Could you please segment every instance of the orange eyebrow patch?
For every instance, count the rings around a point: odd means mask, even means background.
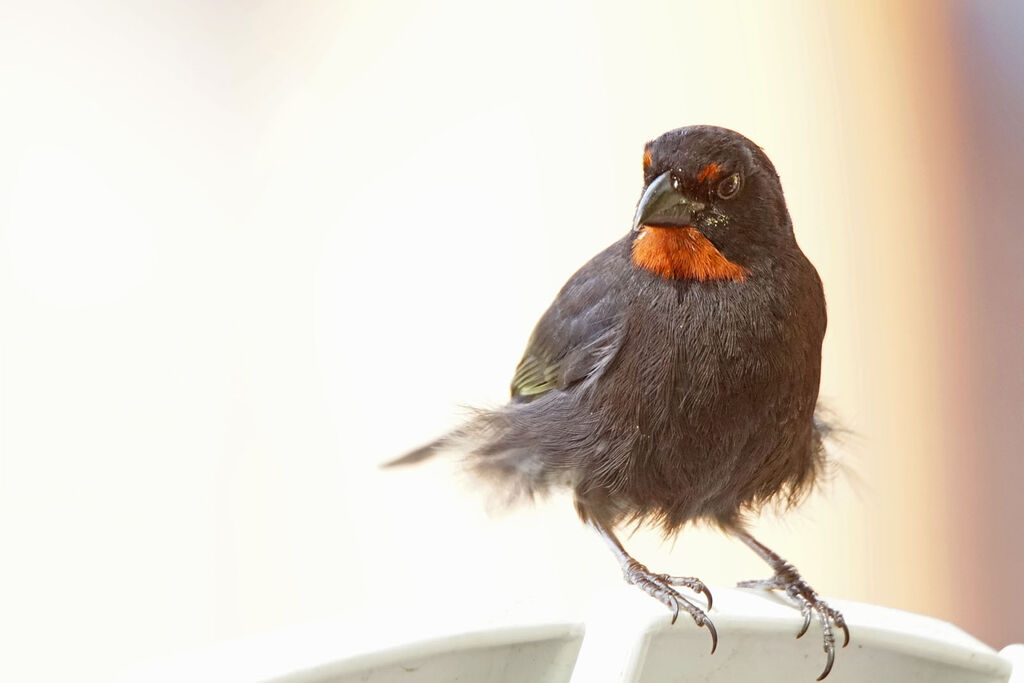
[[[635,266],[645,269],[667,279],[684,279],[702,281],[744,281],[749,273],[747,269],[729,260],[705,237],[693,227],[673,228],[654,228],[645,226],[632,245],[632,261]]]
[[[703,183],[709,180],[714,180],[722,171],[721,167],[716,163],[710,163],[702,168],[697,175],[698,182]]]
[[[651,148],[647,147],[644,151],[643,160],[643,165],[645,172],[651,166],[652,160],[652,155]]]

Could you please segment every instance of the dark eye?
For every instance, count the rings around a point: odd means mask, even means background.
[[[737,172],[720,181],[716,189],[717,195],[723,199],[729,199],[737,194],[742,184],[742,178]]]

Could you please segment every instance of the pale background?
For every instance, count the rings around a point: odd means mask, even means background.
[[[0,673],[5,680],[104,679],[195,648],[291,625],[389,610],[420,619],[481,612],[501,616],[529,603],[582,614],[598,591],[621,580],[614,558],[577,521],[565,496],[495,519],[480,496],[444,462],[397,473],[375,465],[437,435],[459,418],[459,405],[500,402],[533,324],[567,276],[627,229],[640,190],[642,143],[679,124],[712,123],[737,129],[765,147],[781,174],[800,243],[823,277],[830,308],[822,393],[855,434],[838,450],[851,471],[783,521],[763,520],[755,529],[827,595],[907,609],[953,621],[995,646],[1024,639],[1022,504],[1024,241],[1021,226],[1024,13],[1012,3],[606,3],[480,3],[466,0],[422,5],[397,2],[56,2],[4,3],[0,23],[0,401]],[[739,543],[696,529],[669,546],[642,532],[626,543],[652,569],[702,577],[713,586],[766,575],[766,568]]]

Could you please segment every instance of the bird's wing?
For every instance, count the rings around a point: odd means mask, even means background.
[[[552,390],[564,390],[585,379],[602,373],[614,358],[625,336],[624,306],[619,289],[621,277],[616,272],[615,249],[615,245],[590,261],[569,280],[537,324],[511,382],[512,400],[519,402],[528,402]]]

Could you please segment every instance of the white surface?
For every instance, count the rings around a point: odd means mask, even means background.
[[[794,638],[802,623],[798,612],[769,594],[713,587],[714,607],[710,613],[719,633],[718,651],[710,655],[711,637],[706,629],[696,627],[684,614],[673,627],[659,604],[627,587],[605,594],[591,618],[571,683],[665,683],[673,681],[757,681],[766,683],[816,680],[825,663],[820,626],[814,621],[803,639]],[[905,681],[1002,683],[1008,680],[1011,664],[987,646],[952,625],[935,619],[872,605],[835,600],[829,603],[843,612],[852,633],[849,647],[837,649],[835,666],[827,680],[831,683],[846,681]]]
[[[674,681],[814,681],[824,665],[820,626],[815,622],[801,640],[794,637],[802,623],[798,613],[769,594],[714,587],[715,603],[710,614],[719,632],[718,651],[710,655],[710,634],[683,615],[673,627],[663,606],[625,585],[601,595],[586,623],[571,620],[515,624],[497,628],[468,628],[443,636],[429,635],[429,614],[413,623],[399,615],[373,624],[328,622],[238,642],[149,667],[129,678],[137,683],[163,681],[277,681],[281,683],[431,683],[456,680],[489,683],[531,681],[585,683],[664,683]],[[935,683],[1007,683],[1014,660],[1023,668],[1024,646],[1016,644],[998,653],[956,627],[936,619],[861,603],[832,601],[845,615],[851,631],[850,646],[839,650],[828,682],[917,680]]]
[[[1004,648],[1000,652],[1000,656],[1009,661],[1013,667],[1013,671],[1009,681],[1012,683],[1024,683],[1024,644],[1014,644]]]
[[[430,632],[428,620],[407,621],[400,615],[372,623],[324,622],[236,641],[169,660],[155,661],[124,676],[125,683],[166,683],[181,681],[216,681],[220,683],[240,683],[254,681],[278,681],[282,683],[386,683],[399,680],[405,683],[430,683],[458,678],[476,683],[499,683],[505,681],[567,681],[583,636],[582,623],[535,623],[500,627],[463,628],[440,635]]]

